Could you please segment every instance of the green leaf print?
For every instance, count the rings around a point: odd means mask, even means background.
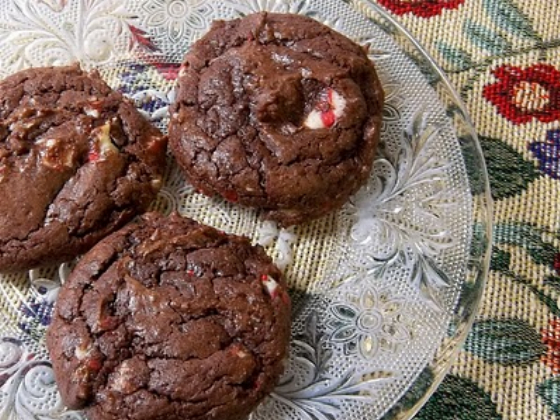
[[[423,397],[428,389],[432,384],[434,380],[434,376],[432,370],[427,366],[420,374],[414,383],[397,403],[393,405],[391,409],[382,419],[385,420],[391,420],[396,418],[400,418],[399,413],[408,411]]]
[[[554,265],[555,258],[560,252],[552,243],[548,242],[543,239],[543,229],[529,224],[521,223],[499,223],[494,226],[493,235],[493,240],[495,245],[505,244],[518,246],[524,248],[527,253],[536,264],[546,265],[550,267]],[[541,303],[548,307],[548,308],[554,316],[560,317],[560,308],[558,299],[550,294],[542,288],[542,285],[537,285],[527,277],[513,271],[509,267],[510,259],[505,251],[497,251],[494,248],[491,263],[491,268],[502,273],[506,278],[521,284],[532,292]],[[544,279],[543,284],[550,286],[556,289],[560,289],[560,278],[554,275],[550,275]],[[475,226],[475,230],[480,229]]]
[[[483,0],[483,5],[489,16],[497,26],[517,36],[531,38],[537,40],[541,39],[535,31],[531,20],[519,10],[518,6],[511,0]]]
[[[475,323],[465,343],[465,350],[470,352],[490,363],[496,363],[504,365],[517,365],[531,363],[538,360],[547,348],[541,343],[539,333],[531,325],[524,321],[519,319],[490,319]]]
[[[540,230],[528,224],[520,223],[503,223],[494,225],[493,238],[495,244],[504,244],[520,246],[524,248],[535,263],[545,265],[552,266],[556,255],[560,252],[552,243],[547,242],[542,238],[542,234]]]
[[[500,420],[502,417],[497,411],[496,405],[491,399],[490,395],[476,383],[468,379],[459,377],[454,375],[448,375],[444,380],[436,392],[430,399],[415,418],[415,420]]]
[[[473,66],[473,60],[470,54],[464,51],[465,50],[458,49],[442,41],[436,41],[436,47],[443,57],[446,60],[457,70],[464,70]]]
[[[486,160],[491,188],[493,197],[498,200],[514,196],[526,190],[533,181],[541,176],[539,172],[532,162],[527,161],[512,147],[501,140],[483,136],[479,136],[480,143]]]
[[[545,278],[543,284],[551,287],[557,291],[560,291],[560,278],[559,276],[555,276],[551,275]]]
[[[494,55],[503,55],[512,49],[512,44],[505,38],[484,26],[467,19],[463,27],[463,31],[474,45],[485,50]]]
[[[473,195],[478,195],[485,192],[484,174],[479,169],[479,156],[474,144],[470,139],[464,139],[460,138],[460,143],[469,181],[472,196]]]
[[[405,55],[411,60],[413,61],[425,78],[427,83],[434,87],[438,83],[440,79],[440,75],[436,72],[431,64],[426,59],[426,58],[415,53],[404,50]]]
[[[494,271],[498,271],[505,272],[509,270],[509,266],[511,261],[511,254],[496,247],[493,247],[492,252],[490,265],[490,269]]]
[[[540,302],[546,306],[555,317],[560,317],[560,308],[558,305],[558,299],[554,297],[549,295],[536,286],[532,285],[528,285],[525,283],[526,287],[532,292],[536,295]]]
[[[557,415],[560,415],[560,377],[553,377],[543,382],[537,386],[537,392],[543,399],[552,412]]]
[[[521,275],[516,274],[512,271],[503,272],[504,276],[511,280],[524,286],[533,293],[540,302],[547,307],[554,316],[560,317],[560,308],[558,304],[558,299],[548,294],[544,291],[540,287],[533,284],[531,280]]]

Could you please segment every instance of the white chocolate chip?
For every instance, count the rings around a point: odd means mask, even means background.
[[[129,360],[124,360],[116,372],[112,376],[111,380],[110,387],[111,388],[119,392],[126,392],[127,388],[130,388],[130,382],[135,378],[135,373],[131,366]]]
[[[66,153],[64,157],[63,164],[66,167],[71,168],[74,166],[75,158],[75,153],[73,149],[70,150],[70,151]]]
[[[152,189],[155,190],[160,190],[162,186],[162,179],[159,177],[152,179],[151,184]]]
[[[59,142],[59,140],[51,138],[47,139],[41,139],[36,142],[37,145],[44,146],[48,149],[50,149],[56,146]]]
[[[335,91],[333,89],[332,94],[332,105],[334,113],[336,118],[340,118],[343,114],[343,112],[346,106],[346,100],[339,94]]]
[[[304,123],[305,126],[310,129],[318,129],[325,128],[321,115],[322,115],[320,111],[316,110],[312,110],[306,119]]]
[[[248,353],[244,351],[239,349],[240,350],[237,350],[236,354],[238,357],[243,359],[249,357],[249,355]]]
[[[156,229],[151,235],[149,238],[151,241],[155,241],[158,240],[161,234],[160,230],[158,229]]]
[[[271,277],[266,275],[266,279],[263,279],[262,282],[264,285],[268,294],[273,298],[276,294],[279,286],[277,282]]]
[[[99,118],[100,114],[98,110],[92,108],[86,107],[88,108],[84,108],[85,114],[94,118]]]
[[[293,60],[289,57],[285,55],[282,55],[275,53],[272,54],[272,59],[277,63],[281,64],[285,66],[292,64],[293,64]]]
[[[330,90],[329,93],[328,103],[335,117],[335,121],[339,119],[343,115],[346,104],[346,100],[339,94],[334,90]],[[327,128],[323,120],[323,114],[319,109],[315,109],[310,112],[305,120],[304,124],[307,128],[312,129],[318,129]]]
[[[92,350],[91,347],[86,347],[80,346],[75,348],[75,355],[77,359],[81,361],[86,359],[90,354]]]
[[[75,151],[71,148],[62,148],[62,150],[54,151],[60,144],[60,139],[50,138],[46,139],[40,139],[35,143],[43,148],[39,152],[42,159],[41,162],[44,166],[55,169],[61,169],[61,165],[68,168],[73,168],[75,161]]]
[[[230,348],[230,352],[237,357],[241,359],[244,359],[250,357],[250,353],[247,352],[243,346],[239,344],[235,344],[234,346]]]
[[[109,122],[100,127],[99,130],[98,140],[99,140],[100,153],[102,156],[106,156],[111,153],[115,153],[119,151],[113,144],[110,137],[110,132],[111,126]]]

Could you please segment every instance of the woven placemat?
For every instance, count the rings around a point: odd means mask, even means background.
[[[495,207],[494,245],[491,270],[479,315],[465,346],[450,374],[417,417],[423,419],[544,419],[560,417],[560,169],[560,30],[558,23],[560,4],[559,0],[378,0],[401,21],[438,61],[460,93],[474,121],[487,161]]]

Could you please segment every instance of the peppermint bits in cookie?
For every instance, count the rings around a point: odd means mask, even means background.
[[[60,292],[52,322],[47,335],[47,343],[63,401],[72,409],[84,408],[89,420],[112,420],[146,418],[145,411],[158,406],[157,418],[169,420],[243,420],[274,388],[282,372],[290,337],[290,304],[282,274],[260,246],[252,246],[247,238],[226,234],[175,214],[167,217],[154,213],[148,213],[102,241],[81,259]]]
[[[345,99],[333,89],[329,88],[323,92],[314,108],[309,114],[305,120],[304,125],[310,129],[314,129],[331,128],[343,114],[346,104]]]
[[[209,32],[193,45],[185,57],[178,79],[178,89],[169,127],[171,149],[191,183],[207,195],[219,195],[231,202],[260,209],[263,217],[277,222],[284,227],[303,223],[325,215],[341,207],[369,178],[380,133],[384,94],[374,66],[363,48],[341,34],[310,18],[291,14],[260,13],[229,21],[216,21]]]
[[[0,96],[4,104],[0,124],[0,197],[11,197],[0,201],[0,271],[24,270],[47,264],[70,260],[86,251],[102,238],[121,227],[139,213],[145,211],[159,190],[164,170],[167,138],[146,120],[128,100],[108,86],[97,72],[88,73],[75,66],[26,69],[0,82]]]

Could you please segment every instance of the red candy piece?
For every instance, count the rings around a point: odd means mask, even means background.
[[[197,193],[202,194],[206,196],[211,197],[213,196],[213,193],[211,191],[203,189],[203,188],[200,187],[196,189],[196,191]]]
[[[112,330],[116,328],[118,323],[117,318],[113,317],[106,317],[98,322],[98,328],[103,331],[110,330]]]
[[[280,288],[278,284],[273,278],[268,276],[269,275],[262,275],[261,277],[261,281],[263,284],[268,294],[269,294],[272,299],[274,299],[279,296]]]
[[[225,199],[231,202],[236,202],[238,201],[238,197],[237,192],[229,190],[231,191],[226,191],[223,195]]]
[[[257,391],[258,391],[262,388],[263,382],[261,378],[262,377],[258,377],[253,384],[253,389]]]
[[[180,70],[180,65],[175,63],[170,63],[160,62],[153,64],[159,73],[167,80],[175,80],[177,77]]]
[[[334,93],[333,89],[328,89],[327,94],[327,109],[322,112],[321,117],[323,124],[328,128],[332,127],[336,121],[336,117],[334,111],[334,105],[333,101]]]
[[[88,155],[88,161],[93,162],[95,162],[99,160],[100,156],[99,152],[95,151],[96,150],[91,150]]]
[[[331,109],[329,111],[321,113],[321,119],[324,125],[328,128],[332,127],[335,123],[336,122],[336,118],[334,113]]]
[[[99,359],[95,359],[95,358],[87,361],[87,368],[92,371],[97,371],[101,370],[102,366],[101,362]]]
[[[321,96],[320,101],[316,104],[315,109],[319,114],[322,123],[325,128],[329,128],[333,126],[336,122],[337,118],[335,113],[334,94],[334,89],[328,88]]]
[[[290,303],[290,298],[287,292],[283,291],[281,294],[281,298],[283,303],[287,305],[291,304]]]
[[[162,152],[163,151],[166,144],[165,140],[161,138],[156,138],[158,139],[153,139],[149,142],[147,146],[147,150],[151,153],[158,154]]]

